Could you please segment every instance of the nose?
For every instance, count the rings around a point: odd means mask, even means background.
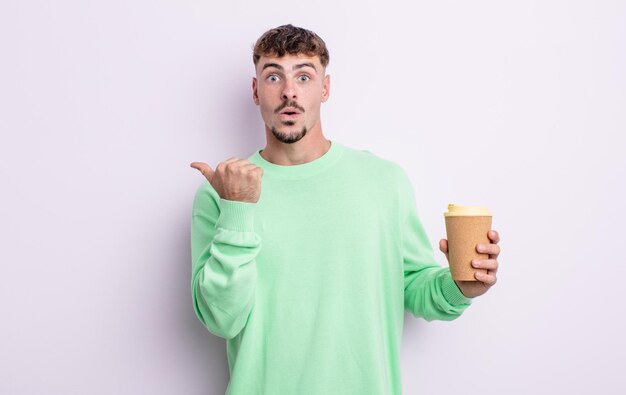
[[[294,83],[288,80],[284,83],[281,95],[282,99],[285,100],[296,99],[296,92],[295,88]]]

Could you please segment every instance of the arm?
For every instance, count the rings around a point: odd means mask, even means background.
[[[405,206],[405,218],[402,231],[403,236],[402,242],[404,266],[405,308],[418,317],[422,317],[428,321],[437,320],[452,320],[458,317],[471,304],[471,300],[463,295],[451,276],[449,269],[441,267],[434,258],[432,247],[417,213],[413,191],[408,178],[404,172],[400,190],[404,196],[401,200]]]
[[[194,309],[201,322],[215,335],[229,339],[235,337],[244,327],[254,304],[256,284],[256,264],[255,259],[260,249],[260,238],[253,230],[253,220],[256,203],[222,200],[209,183],[204,183],[199,189],[194,200],[191,229],[192,271],[192,280],[191,284]]]

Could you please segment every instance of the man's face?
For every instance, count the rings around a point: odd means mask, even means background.
[[[329,96],[330,77],[326,75],[318,56],[310,57],[306,55],[286,55],[282,57],[262,56],[259,60],[256,67],[256,78],[253,78],[253,98],[255,103],[260,106],[260,111],[266,127],[278,140],[284,143],[293,143],[301,139],[308,132],[316,128],[321,128],[320,121],[320,111],[321,103],[326,101]]]

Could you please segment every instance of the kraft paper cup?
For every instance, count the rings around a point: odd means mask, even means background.
[[[475,272],[481,272],[486,273],[487,269],[477,269],[472,267],[471,262],[474,258],[482,260],[488,259],[488,254],[481,254],[476,251],[477,244],[489,244],[488,232],[491,228],[492,222],[492,215],[487,208],[472,206],[460,206],[449,204],[448,211],[444,213],[448,243],[448,255],[451,274],[453,279],[459,281],[477,281],[475,277]]]

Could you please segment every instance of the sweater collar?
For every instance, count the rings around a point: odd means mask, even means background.
[[[261,149],[257,150],[253,155],[249,157],[249,161],[264,169],[264,176],[267,175],[273,177],[285,179],[297,179],[310,177],[325,170],[339,159],[344,149],[343,145],[331,140],[330,148],[321,156],[314,160],[306,163],[295,165],[279,165],[269,162],[260,155]]]

